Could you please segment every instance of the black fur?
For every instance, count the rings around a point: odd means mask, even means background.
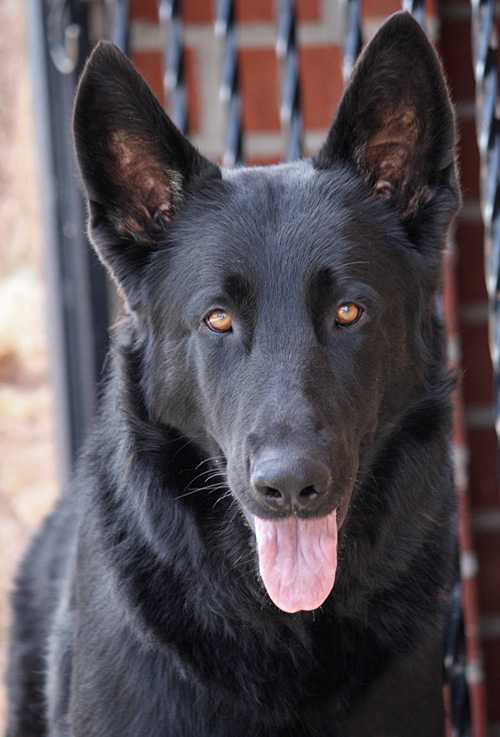
[[[8,737],[443,737],[444,729],[441,677],[441,639],[446,603],[455,574],[453,532],[455,506],[450,454],[450,389],[443,327],[436,307],[447,230],[459,203],[455,169],[453,114],[438,60],[417,23],[403,12],[390,18],[365,50],[342,100],[325,145],[314,159],[275,167],[224,171],[201,156],[174,127],[130,63],[111,44],[100,44],[88,62],[77,95],[74,124],[77,155],[89,201],[91,238],[122,292],[126,313],[117,331],[98,418],[81,457],[72,489],[64,495],[28,553],[18,580],[9,674],[10,704]],[[271,602],[260,576],[254,529],[256,518],[275,520],[279,530],[292,516],[300,530],[336,516],[339,526],[337,577],[332,591],[318,609],[288,613]],[[225,310],[233,322],[228,332],[213,332],[204,319],[215,310]],[[340,325],[337,312],[341,304],[357,305],[361,317],[349,326]]]

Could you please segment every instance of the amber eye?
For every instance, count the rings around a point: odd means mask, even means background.
[[[341,326],[348,326],[354,324],[360,317],[363,311],[358,306],[352,303],[345,303],[340,305],[336,313],[336,325]]]
[[[205,318],[204,322],[212,331],[220,333],[230,331],[232,324],[230,316],[223,310],[214,310]]]

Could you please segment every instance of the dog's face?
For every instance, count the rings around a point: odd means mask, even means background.
[[[263,580],[273,601],[285,611],[318,608],[329,594],[335,578],[337,535],[348,513],[350,500],[388,432],[425,392],[442,252],[446,231],[458,203],[453,146],[453,117],[439,65],[422,31],[411,17],[401,13],[388,21],[367,48],[346,91],[324,147],[313,160],[275,167],[224,172],[198,154],[173,126],[125,58],[109,45],[100,47],[89,61],[79,89],[75,113],[75,134],[78,157],[89,196],[92,240],[122,289],[131,314],[140,325],[144,397],[151,418],[195,437],[223,461],[229,487],[255,531]]]
[[[340,506],[352,489],[364,448],[367,453],[374,435],[416,399],[425,379],[414,336],[422,319],[422,268],[419,257],[406,248],[404,234],[382,200],[376,200],[343,168],[318,172],[308,161],[267,170],[241,170],[211,184],[204,209],[193,199],[193,212],[187,202],[185,216],[174,228],[175,247],[159,281],[154,282],[154,325],[159,332],[152,366],[166,366],[149,399],[157,419],[173,422],[184,431],[208,432],[225,459],[230,488],[250,513],[259,517],[286,517],[291,513],[305,519],[326,515]],[[407,366],[412,365],[411,384],[407,384]]]

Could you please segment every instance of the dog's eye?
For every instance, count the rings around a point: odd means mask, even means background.
[[[232,326],[231,317],[223,310],[214,310],[205,318],[204,322],[212,331],[220,333],[226,332],[230,330]]]
[[[358,306],[352,303],[344,303],[339,306],[336,313],[336,326],[348,326],[354,324],[360,317],[363,311]]]

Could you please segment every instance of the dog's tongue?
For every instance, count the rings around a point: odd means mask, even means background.
[[[259,557],[260,571],[264,584],[271,599],[283,611],[291,613],[303,610],[314,610],[323,604],[333,587],[337,563],[337,513],[335,509],[330,515],[319,519],[301,520],[293,517],[281,520],[266,520],[255,517],[255,531]]]

